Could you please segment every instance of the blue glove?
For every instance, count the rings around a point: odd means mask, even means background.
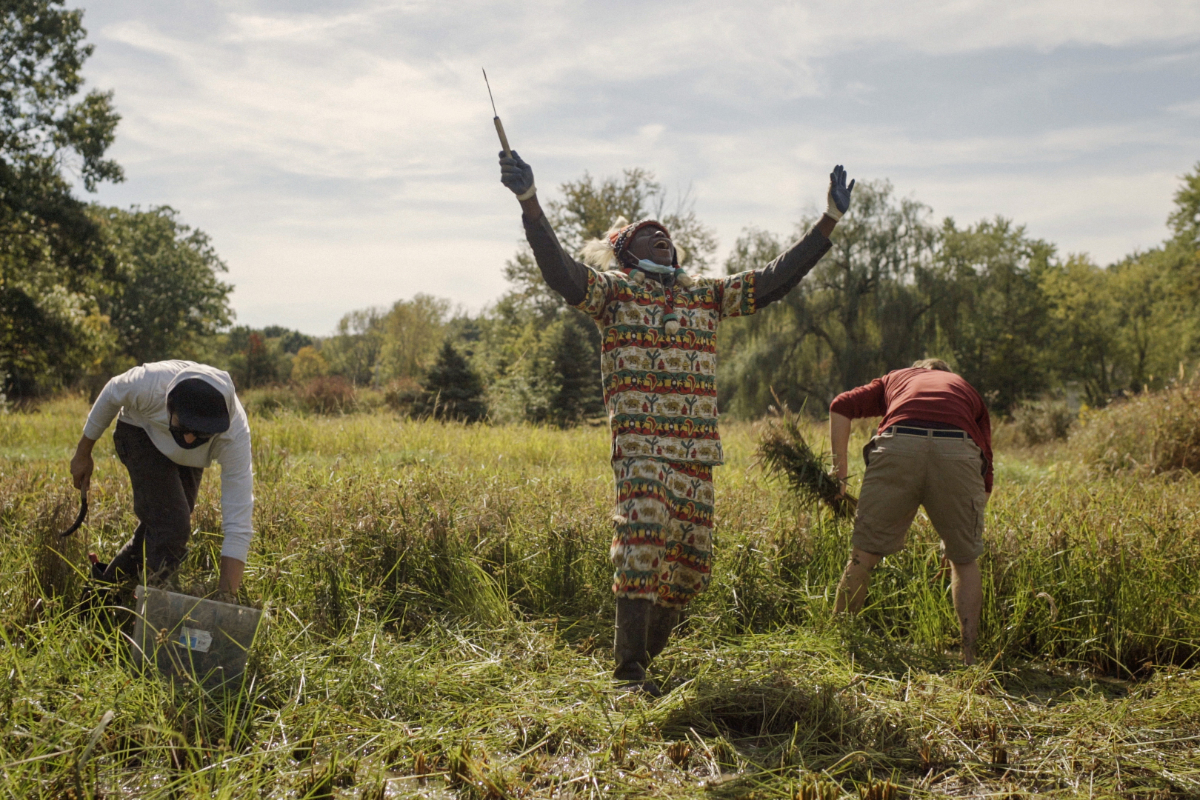
[[[533,173],[532,168],[520,158],[517,152],[513,150],[510,157],[501,150],[499,161],[501,168],[501,182],[521,199],[528,199],[535,189]]]
[[[846,183],[846,173],[842,165],[836,165],[830,176],[830,185],[827,197],[827,214],[835,220],[839,220],[849,207],[851,199],[851,194],[855,181],[851,180],[848,187]]]

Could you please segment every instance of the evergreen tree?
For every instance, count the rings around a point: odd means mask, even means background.
[[[547,331],[546,342],[556,390],[550,399],[549,420],[559,426],[574,425],[586,417],[602,414],[604,410],[600,384],[596,377],[597,361],[589,335],[596,330],[590,320],[578,313],[565,314]]]
[[[428,415],[441,419],[452,419],[472,422],[483,420],[488,410],[483,399],[484,391],[482,380],[448,339],[443,344],[436,361],[427,374],[422,393],[416,398],[412,408],[413,414]]]

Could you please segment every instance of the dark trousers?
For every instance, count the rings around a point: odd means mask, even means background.
[[[133,494],[134,512],[140,522],[132,537],[111,561],[103,575],[103,580],[114,581],[137,577],[145,564],[148,580],[161,580],[170,576],[179,566],[186,554],[191,531],[191,520],[204,469],[177,465],[161,453],[143,429],[118,421],[114,434],[114,448],[129,473]]]

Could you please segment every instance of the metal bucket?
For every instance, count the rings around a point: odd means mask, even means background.
[[[134,660],[140,664],[154,664],[160,672],[174,680],[181,679],[196,682],[209,689],[217,688],[235,681],[242,675],[263,614],[256,609],[189,596],[138,585],[135,591],[137,613],[133,641]]]

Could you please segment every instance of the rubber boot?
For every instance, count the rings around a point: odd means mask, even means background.
[[[647,650],[648,655],[651,660],[658,656],[665,648],[673,631],[680,624],[681,610],[655,604],[650,610],[648,621]]]
[[[646,677],[646,669],[649,663],[647,648],[647,639],[649,615],[654,604],[652,600],[639,600],[627,598],[616,598],[616,621],[614,643],[614,652],[616,664],[613,677],[622,687],[636,689],[656,697],[662,695],[657,685]]]

